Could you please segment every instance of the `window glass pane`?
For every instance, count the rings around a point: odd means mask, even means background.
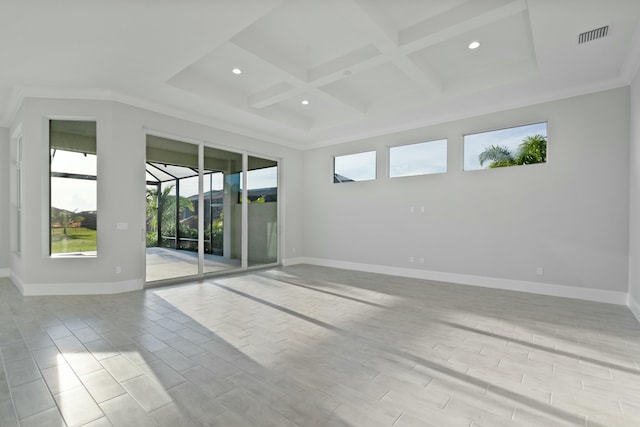
[[[197,275],[199,271],[198,241],[200,236],[198,222],[198,145],[147,135],[146,152],[146,183],[147,187],[146,202],[146,281],[155,281]]]
[[[258,169],[248,170],[247,175],[247,181],[248,197],[250,202],[256,202],[260,203],[265,202],[277,202],[277,166],[271,166],[269,167],[262,167]],[[242,191],[242,184],[240,187],[240,191]],[[273,162],[272,163],[277,164],[277,162]]]
[[[209,273],[240,268],[242,256],[242,211],[240,203],[240,185],[242,165],[242,154],[206,146],[204,150],[204,174],[203,179],[204,201],[204,272]]]
[[[176,249],[176,185],[175,180],[161,183],[161,190],[158,196],[158,212],[157,214],[160,225],[160,234],[160,246]]]
[[[224,174],[220,172],[205,171],[203,182],[204,184],[204,204],[205,202],[204,238],[205,254],[211,254],[215,256],[222,256],[224,253],[224,211]],[[205,270],[206,272],[211,263],[207,263],[206,260],[214,258],[205,256]]]
[[[546,162],[547,146],[547,122],[468,135],[464,136],[464,171],[521,165]]]
[[[358,181],[376,180],[376,151],[360,153],[334,157],[334,183],[338,183]]]
[[[447,139],[420,143],[395,147],[391,147],[389,151],[390,171],[390,177],[399,177],[441,173],[447,172]]]
[[[97,169],[96,142],[96,123],[85,121],[69,121],[51,120],[50,125],[50,254],[55,255],[97,255]]]
[[[180,208],[180,214],[178,223],[179,227],[179,240],[178,249],[185,250],[198,253],[198,197],[199,193],[198,184],[198,176],[193,177],[183,178],[178,181],[180,194],[179,200]]]
[[[253,266],[263,264],[276,263],[278,259],[277,206],[278,177],[277,162],[249,155],[248,161],[247,182],[247,190],[249,202],[248,207],[248,265]]]
[[[14,171],[15,183],[14,192],[11,196],[14,203],[15,209],[13,213],[15,220],[11,222],[16,226],[12,226],[14,233],[12,236],[12,247],[16,253],[21,253],[21,223],[22,185],[22,138],[21,136],[16,139],[15,152],[15,166]]]

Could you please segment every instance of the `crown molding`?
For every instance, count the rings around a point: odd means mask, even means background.
[[[121,92],[98,88],[90,89],[77,89],[42,87],[20,87],[14,89],[9,104],[8,111],[0,121],[0,127],[10,127],[13,123],[22,104],[26,98],[104,101],[117,102],[132,107],[142,109],[174,118],[248,137],[257,140],[271,143],[300,151],[300,145],[292,141],[267,135],[253,130],[235,125],[225,121],[189,112],[176,108],[128,95]]]
[[[126,105],[236,134],[300,151],[305,151],[412,130],[474,117],[580,96],[630,85],[640,68],[640,31],[636,31],[635,43],[633,52],[638,51],[637,55],[630,55],[625,67],[617,78],[578,87],[572,87],[565,90],[534,94],[528,97],[506,100],[488,107],[469,109],[461,112],[438,114],[440,115],[425,114],[423,119],[371,130],[358,131],[344,136],[322,138],[316,142],[303,144],[265,134],[224,121],[135,97],[120,92],[103,89],[68,89],[44,87],[21,87],[14,90],[11,97],[8,112],[0,122],[0,127],[11,127],[22,104],[26,98],[87,100],[116,102]]]
[[[598,83],[569,88],[565,90],[546,93],[541,94],[537,93],[528,97],[513,99],[508,99],[503,102],[493,104],[492,106],[466,110],[462,112],[439,114],[441,115],[425,114],[425,119],[422,119],[367,132],[363,132],[356,137],[339,137],[326,139],[318,142],[312,143],[300,148],[304,151],[310,150],[356,141],[403,132],[475,117],[546,103],[623,87],[630,85],[623,76]]]

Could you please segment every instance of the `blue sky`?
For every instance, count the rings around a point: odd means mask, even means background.
[[[390,148],[390,176],[395,177],[419,175],[425,174],[442,173],[447,172],[447,139],[426,142],[415,144],[400,146]]]
[[[376,152],[373,151],[341,156],[336,156],[334,160],[334,171],[338,174],[356,181],[372,180],[376,178]]]

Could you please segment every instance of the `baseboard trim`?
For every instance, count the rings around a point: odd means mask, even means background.
[[[0,268],[0,278],[10,277],[10,269],[8,268]]]
[[[303,264],[305,259],[304,257],[295,257],[293,258],[283,259],[282,265],[285,266],[290,266],[294,265]]]
[[[319,258],[304,257],[304,263],[308,264],[359,271],[443,282],[530,293],[535,294],[568,298],[621,305],[628,305],[628,293],[595,289],[581,288],[563,285],[499,278],[424,270],[420,270],[368,264],[348,262]]]
[[[627,304],[630,310],[635,317],[640,323],[640,304],[637,300],[633,298],[633,297],[630,292],[628,298],[628,304]]]
[[[10,271],[9,279],[16,287],[20,292],[20,293],[24,295],[24,286],[22,281],[19,277],[15,275],[13,271]]]
[[[90,295],[115,294],[143,289],[144,281],[141,279],[137,279],[117,282],[101,283],[56,283],[52,284],[34,283],[25,283],[14,276],[12,279],[18,288],[24,296],[41,296],[64,295]]]

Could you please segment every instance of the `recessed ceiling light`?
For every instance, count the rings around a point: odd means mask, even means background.
[[[238,68],[234,68],[232,69],[232,73],[233,73],[237,75],[241,74],[242,72],[242,70]]]
[[[480,45],[481,44],[477,41],[472,41],[468,46],[469,49],[474,50],[472,49],[477,49]]]
[[[309,103],[310,102],[306,99],[305,99],[301,101],[301,104],[304,105],[308,105]]]

